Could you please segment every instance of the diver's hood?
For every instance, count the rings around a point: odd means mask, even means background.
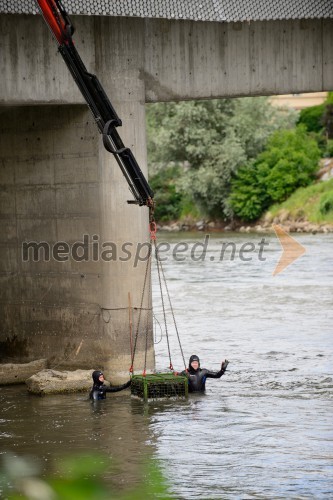
[[[102,383],[99,379],[99,377],[104,374],[103,373],[102,371],[97,370],[92,373],[92,376],[94,384],[99,385],[103,385],[103,381]]]
[[[198,356],[196,355],[192,355],[189,360],[189,366],[188,368],[190,372],[194,372],[197,370],[195,370],[191,367],[191,363],[194,361],[197,361],[199,364],[199,369],[200,367],[200,360]]]

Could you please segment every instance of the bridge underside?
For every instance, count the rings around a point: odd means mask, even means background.
[[[135,79],[139,86],[144,85],[144,98],[146,102],[255,95],[268,95],[331,90],[333,86],[333,19],[314,20],[262,21],[247,23],[225,23],[128,18],[72,16],[77,31],[73,38],[84,62],[91,72],[98,74],[104,86],[109,87],[111,97],[127,101],[136,88],[129,89],[126,83],[127,78]],[[45,25],[40,16],[0,15],[1,46],[2,50],[0,100],[3,104],[81,103],[82,99]]]
[[[135,265],[134,254],[127,261],[118,259],[123,243],[135,244],[147,240],[147,209],[127,204],[126,200],[131,198],[127,185],[112,157],[104,151],[97,129],[45,25],[39,16],[1,15],[0,20],[1,68],[0,97],[1,162],[0,167],[0,253],[0,344],[1,360],[26,361],[46,356],[52,366],[102,367],[124,378],[130,362],[129,315],[129,292],[133,309],[134,332],[141,300],[145,263]],[[90,72],[97,74],[123,122],[120,132],[125,144],[131,147],[142,169],[146,172],[145,102],[254,95],[266,95],[329,90],[333,88],[333,20],[285,21],[241,23],[219,23],[76,16],[73,20],[76,30],[76,46]],[[73,244],[82,240],[87,234],[91,251],[93,235],[100,244],[114,242],[118,255],[99,259],[58,261],[53,258],[36,262],[22,260],[22,245],[24,241],[47,242],[52,249],[57,242]],[[154,367],[153,339],[150,325],[148,366]],[[141,360],[144,350],[143,326],[137,351]],[[149,307],[146,297],[143,308]]]

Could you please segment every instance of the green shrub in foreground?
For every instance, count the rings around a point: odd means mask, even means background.
[[[106,483],[102,476],[106,473],[114,471],[115,477],[117,473],[116,467],[108,456],[104,454],[85,454],[69,456],[56,464],[59,470],[57,475],[44,476],[39,469],[37,461],[32,457],[19,457],[8,453],[3,456],[0,466],[0,496],[2,492],[7,500],[84,500],[88,499],[101,500],[117,499],[121,500],[154,499],[169,500],[175,497],[170,493],[168,484],[163,476],[158,462],[150,460],[142,464],[141,471],[141,482],[133,487],[120,488]]]

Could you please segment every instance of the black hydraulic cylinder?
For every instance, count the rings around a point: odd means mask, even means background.
[[[58,49],[93,115],[99,130],[103,135],[103,144],[108,151],[113,154],[128,183],[135,200],[129,203],[135,203],[152,207],[154,194],[130,149],[125,147],[116,129],[123,124],[117,114],[97,77],[88,72],[77,51],[72,40],[74,29],[66,12],[60,0],[36,0],[39,6],[43,16],[59,45]]]

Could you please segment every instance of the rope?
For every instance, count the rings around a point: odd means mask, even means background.
[[[147,261],[144,280],[143,291],[142,289],[140,308],[138,322],[136,332],[134,345],[132,358],[131,359],[131,366],[129,370],[130,374],[133,374],[134,366],[134,361],[136,350],[139,331],[139,329],[141,318],[142,309],[147,280],[149,264],[151,257],[151,246],[150,244],[149,251],[149,255]],[[149,309],[148,307],[147,316],[149,313]]]
[[[133,329],[132,312],[131,301],[131,296],[129,291],[128,293],[128,303],[129,321],[129,329],[130,343],[130,347],[131,357],[132,359],[133,351],[133,337],[132,333]]]
[[[148,345],[148,336],[149,318],[149,314],[147,311],[146,320],[146,326],[145,345],[145,350],[144,365],[143,376],[146,376],[147,355]],[[152,310],[151,297],[151,289],[152,285],[151,272],[149,274],[148,289],[148,311],[151,307]],[[151,263],[151,259],[149,259],[150,261]],[[151,271],[151,267],[150,270]]]
[[[165,308],[163,294],[161,278],[160,271],[160,262],[158,256],[158,250],[156,244],[156,238],[152,241],[154,242],[155,252],[155,256],[157,267],[159,283],[160,289],[162,306],[164,319],[166,336],[167,340],[167,344],[169,357],[169,366],[170,370],[173,370],[173,367],[171,359],[171,354],[169,340],[167,324]]]
[[[152,308],[151,300],[152,290],[151,267],[152,245],[154,243],[155,256],[158,275],[159,284],[161,299],[166,335],[169,360],[169,367],[171,371],[173,369],[167,322],[161,275],[162,275],[163,281],[167,295],[180,349],[184,365],[186,370],[186,364],[179,333],[175,318],[174,312],[162,263],[159,258],[158,249],[156,242],[156,234],[157,230],[156,223],[154,219],[154,203],[149,208],[149,229],[150,237],[149,252],[145,272],[144,283],[141,298],[140,308],[133,350],[131,354],[131,361],[130,374],[133,374],[134,368],[134,361],[136,350],[142,311],[145,292],[147,284],[148,269],[150,269],[148,285],[148,300],[146,324],[145,343],[145,351],[143,376],[146,376],[148,342],[149,312]]]
[[[179,345],[184,365],[185,369],[187,368],[187,367],[182,347],[179,334],[178,328],[177,326],[173,308],[172,305],[167,283],[165,276],[163,266],[161,261],[160,265],[162,273],[164,284],[166,290],[169,303],[172,315],[175,328]]]

